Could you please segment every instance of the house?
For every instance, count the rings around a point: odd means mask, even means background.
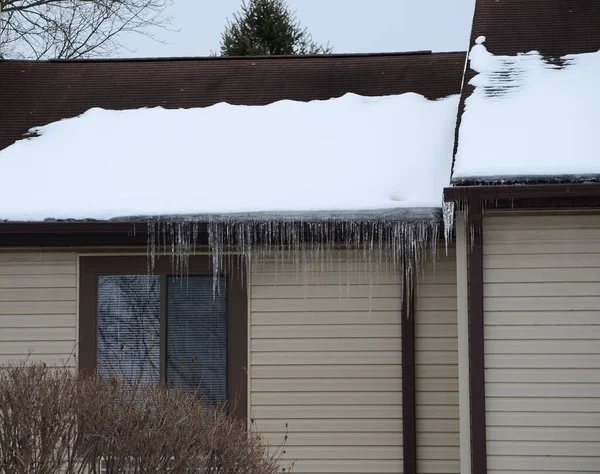
[[[593,80],[600,75],[600,5],[586,0],[531,0],[527,2],[478,0],[474,16],[469,67],[465,70],[466,53],[338,55],[311,57],[0,62],[0,168],[5,179],[0,195],[0,361],[6,363],[26,358],[70,365],[86,372],[120,369],[130,374],[152,361],[144,376],[176,385],[201,383],[209,401],[229,403],[230,410],[276,445],[288,434],[285,458],[299,473],[533,473],[600,472],[600,335],[598,331],[600,259],[600,161],[593,131],[600,121],[600,99]],[[21,137],[36,126],[30,140]]]

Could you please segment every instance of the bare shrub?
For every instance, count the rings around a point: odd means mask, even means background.
[[[0,474],[78,474],[86,472],[99,473],[99,460],[103,459],[107,474],[125,473],[130,474],[152,473],[271,474],[277,472],[280,449],[271,450],[261,445],[258,434],[248,433],[244,423],[229,416],[221,410],[204,406],[194,393],[152,386],[119,378],[80,377],[65,369],[55,369],[40,365],[23,365],[0,369]]]

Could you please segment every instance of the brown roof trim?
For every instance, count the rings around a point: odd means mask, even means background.
[[[251,56],[214,56],[160,57],[124,58],[97,58],[75,59],[54,59],[48,60],[45,62],[58,63],[97,62],[143,62],[166,61],[222,61],[239,60],[246,61],[269,60],[292,60],[315,59],[346,58],[378,57],[441,54],[450,54],[455,52],[450,51],[446,52],[438,52],[434,53],[430,50],[401,51],[362,53],[344,53],[322,54],[290,55],[273,55]]]
[[[594,183],[583,183],[581,184],[552,184],[530,185],[508,185],[486,186],[471,186],[449,187],[444,189],[444,200],[447,202],[462,202],[471,199],[496,200],[542,200],[563,199],[567,201],[573,198],[593,198],[600,199],[600,184]]]

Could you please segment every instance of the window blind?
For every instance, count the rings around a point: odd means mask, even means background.
[[[219,292],[213,294],[213,276],[191,276],[187,278],[168,277],[167,282],[167,344],[166,375],[169,386],[194,390],[199,389],[206,402],[213,405],[225,403],[227,398],[227,333],[228,329],[227,316],[228,312],[226,280],[223,276],[218,283]]]
[[[98,301],[97,368],[99,375],[119,375],[131,380],[138,378],[143,383],[158,384],[160,373],[160,277],[155,275],[100,275],[98,283]]]

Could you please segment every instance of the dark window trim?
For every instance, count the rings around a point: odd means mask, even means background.
[[[247,337],[248,315],[247,286],[242,278],[245,274],[243,263],[239,257],[226,257],[223,262],[224,274],[227,279],[228,289],[228,378],[227,382],[228,402],[232,414],[246,423],[248,413],[247,394],[248,341]],[[97,312],[98,276],[102,274],[144,274],[148,272],[147,256],[97,256],[92,257],[80,257],[79,296],[79,367],[82,374],[93,375],[96,370],[97,340]],[[211,275],[211,258],[207,255],[190,257],[189,274]],[[154,274],[166,275],[173,274],[173,267],[168,257],[157,258],[154,268]],[[166,340],[161,333],[161,359],[165,356]],[[166,309],[161,297],[161,316]],[[164,323],[166,318],[161,317],[161,331]],[[164,376],[163,370],[161,362],[161,377]]]
[[[417,470],[416,437],[416,393],[415,354],[415,316],[414,309],[415,297],[414,278],[412,287],[409,292],[407,287],[408,283],[405,277],[403,287],[404,287],[401,313],[402,371],[402,410],[403,416],[402,420],[403,426],[403,474],[416,474]]]

